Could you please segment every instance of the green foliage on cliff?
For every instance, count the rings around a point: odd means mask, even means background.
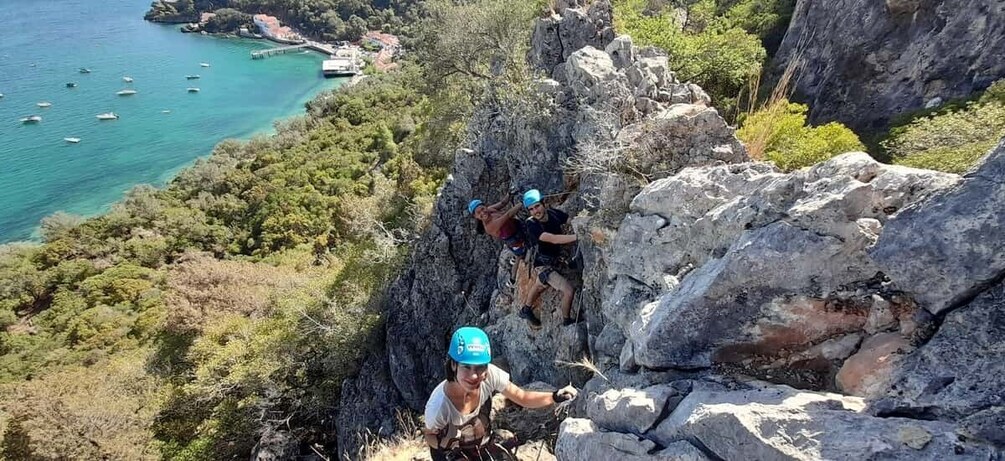
[[[956,104],[924,114],[901,126],[894,127],[882,145],[895,164],[954,173],[964,173],[1005,136],[1005,80],[1000,80],[991,86],[978,99],[960,104]]]
[[[702,0],[671,4],[642,0],[614,0],[615,24],[619,32],[632,36],[636,45],[660,47],[668,52],[671,65],[681,80],[696,82],[712,96],[714,105],[729,118],[735,117],[739,97],[759,75],[768,55],[766,48],[773,52],[777,48],[791,15],[794,2],[790,0]]]
[[[448,2],[435,2],[418,35],[414,56],[396,73],[372,76],[350,88],[320,95],[307,105],[307,114],[277,124],[274,136],[218,143],[212,154],[183,171],[165,188],[137,187],[106,214],[84,220],[60,213],[44,220],[41,245],[0,246],[0,459],[48,458],[217,460],[247,457],[263,432],[279,428],[332,458],[342,380],[353,374],[379,323],[383,291],[399,269],[410,244],[427,223],[436,190],[443,181],[473,108],[486,98],[504,100],[529,77],[524,60],[532,10],[499,0],[484,0],[479,4],[453,8]],[[444,73],[434,66],[452,62],[473,72]]]
[[[736,136],[745,144],[751,157],[771,161],[784,171],[790,171],[815,164],[840,154],[851,151],[863,151],[865,147],[850,129],[839,123],[833,122],[815,127],[806,125],[807,106],[781,99],[747,116]]]
[[[414,159],[428,129],[426,114],[434,111],[430,98],[416,90],[422,69],[407,65],[398,73],[369,78],[351,89],[323,94],[307,105],[309,114],[277,124],[275,136],[219,143],[210,157],[196,162],[162,190],[138,186],[107,214],[82,221],[58,214],[43,224],[44,244],[0,247],[0,398],[0,457],[65,455],[81,459],[122,458],[221,459],[247,456],[264,428],[286,424],[304,439],[330,447],[335,432],[332,427],[342,381],[354,371],[371,331],[380,321],[377,307],[384,289],[403,259],[407,243],[421,230],[436,188],[446,173],[445,156],[431,155],[422,164]],[[60,376],[75,376],[78,383],[64,383]],[[101,430],[92,425],[100,417]]]

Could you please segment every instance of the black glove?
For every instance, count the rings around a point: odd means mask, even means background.
[[[570,385],[558,390],[554,391],[552,395],[553,401],[557,404],[561,403],[566,401],[573,400],[578,396],[578,390]]]

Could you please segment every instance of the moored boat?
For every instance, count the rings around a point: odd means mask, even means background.
[[[68,143],[70,143],[75,144],[80,142],[81,140],[80,138],[72,137],[67,137],[63,139]]]
[[[84,74],[92,73],[91,72],[91,70],[87,68],[83,68],[83,67],[79,69],[79,73]]]
[[[191,93],[195,93],[200,91],[200,89],[195,87],[191,87],[187,88],[187,91]]]
[[[67,82],[66,85],[67,88],[73,88],[77,87],[77,83],[73,82]]]
[[[210,67],[210,64],[208,63],[202,62],[204,63],[200,63],[200,66],[203,67]]]
[[[119,90],[116,94],[120,96],[127,96],[136,94],[137,92],[136,90],[128,89]]]
[[[52,106],[52,103],[45,101],[41,101],[43,102],[38,102],[36,105],[41,108],[47,108]]]
[[[199,79],[201,76],[197,74],[193,75],[186,75],[186,79],[190,80]]]
[[[135,80],[134,79],[128,76],[124,76],[123,75],[122,80],[127,83],[131,83]]]
[[[38,115],[31,115],[20,119],[21,123],[26,124],[31,124],[38,123],[42,121],[42,117]]]
[[[99,114],[95,117],[100,120],[114,120],[119,118],[119,116],[113,112],[107,112],[109,113],[105,113]]]

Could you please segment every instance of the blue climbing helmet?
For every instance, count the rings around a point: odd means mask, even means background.
[[[482,205],[482,201],[478,199],[475,199],[470,201],[468,206],[468,210],[470,214],[473,214],[476,209],[480,206]]]
[[[472,365],[481,365],[488,364],[491,360],[491,352],[489,340],[487,334],[479,328],[475,327],[462,327],[454,332],[451,339],[448,352],[450,357],[455,361],[461,364]]]
[[[527,190],[523,195],[523,204],[525,208],[529,208],[533,205],[541,201],[541,194],[539,190],[535,189]]]

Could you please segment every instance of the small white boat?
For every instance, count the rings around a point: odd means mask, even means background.
[[[119,118],[119,116],[113,112],[107,112],[109,113],[105,113],[99,114],[95,117],[100,120],[114,120]]]
[[[2,93],[0,93],[0,98],[1,100],[4,96],[4,94]]]
[[[210,67],[210,64],[208,63],[202,62],[204,63],[200,63],[200,66],[203,67]]]
[[[172,112],[169,110],[162,110],[161,113],[164,114],[169,114]]]
[[[79,73],[84,74],[92,73],[91,72],[91,70],[87,68],[83,68],[83,67],[79,69]]]
[[[81,140],[80,138],[72,137],[67,137],[63,139],[65,142],[73,144],[79,143]]]
[[[47,108],[52,106],[52,103],[44,101],[40,102],[39,101],[36,105],[41,108]]]
[[[123,78],[122,76],[122,80],[127,83],[131,83],[135,80],[134,79],[128,76],[124,76]]]
[[[38,123],[42,121],[42,117],[38,115],[30,115],[32,116],[28,116],[21,119],[19,120],[24,124],[31,124]]]
[[[187,91],[191,93],[195,93],[200,91],[200,89],[195,87],[191,87],[187,88]]]
[[[116,94],[120,96],[127,96],[136,94],[138,92],[135,90],[129,89],[125,89],[117,92]]]
[[[190,80],[199,79],[201,76],[197,74],[193,75],[186,75],[186,79]]]

